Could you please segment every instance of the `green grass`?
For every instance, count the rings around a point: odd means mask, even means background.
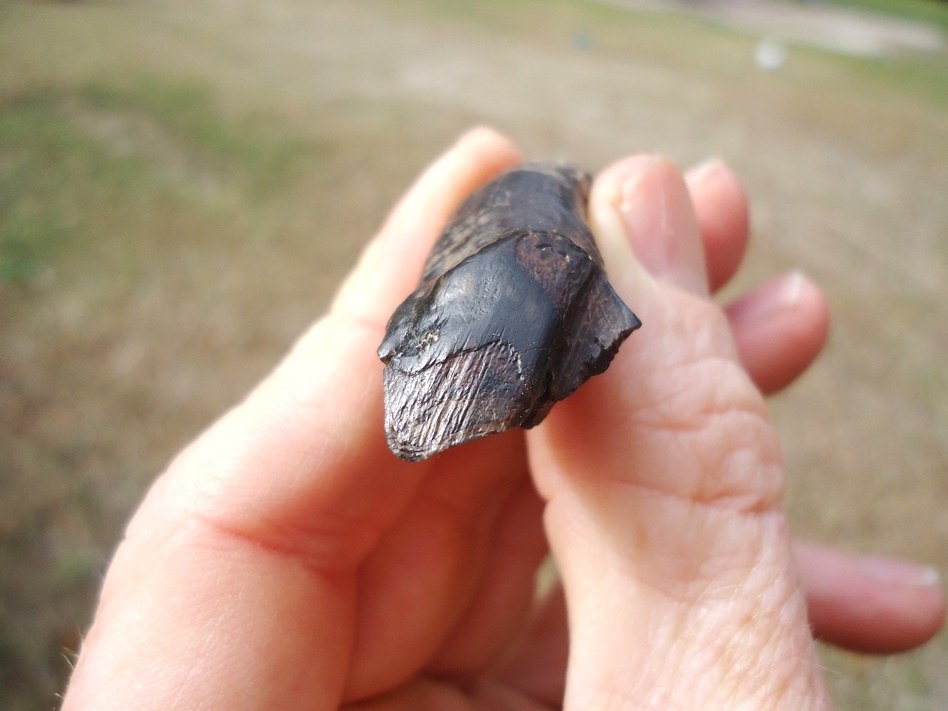
[[[941,28],[943,32],[948,32],[948,3],[937,0],[830,0],[831,4],[856,8],[916,21],[926,22]]]
[[[314,144],[279,132],[274,121],[252,115],[229,117],[215,104],[207,87],[196,83],[176,83],[143,76],[122,85],[93,82],[76,88],[40,89],[5,98],[0,104],[0,283],[23,284],[38,276],[66,247],[78,247],[95,238],[102,216],[139,195],[164,190],[177,194],[175,200],[200,201],[203,183],[221,184],[239,195],[239,201],[261,202],[273,196],[296,175],[302,161],[318,158]],[[167,165],[178,156],[180,165]]]
[[[229,172],[238,171],[249,192],[258,196],[266,196],[284,184],[298,166],[298,160],[311,147],[302,140],[279,133],[271,117],[250,115],[228,116],[214,101],[207,85],[196,81],[170,83],[151,76],[146,76],[124,85],[93,83],[83,88],[82,95],[93,108],[105,111],[130,111],[143,113],[171,133],[184,151]]]
[[[839,58],[839,62],[847,63],[854,76],[865,80],[865,85],[884,84],[896,91],[915,94],[935,106],[948,106],[948,63],[943,54],[935,57],[922,56],[910,58],[891,57],[887,58],[865,58],[861,59]]]
[[[23,210],[16,204],[8,204],[0,208],[6,207],[9,211],[0,221],[0,283],[21,284],[28,282],[38,274],[55,252],[57,248],[66,238],[68,231],[60,217],[50,208],[39,214],[24,214],[32,211]]]
[[[0,282],[23,283],[36,275],[72,234],[70,214],[75,212],[76,194],[69,188],[77,179],[84,180],[102,167],[102,151],[76,134],[67,123],[51,114],[56,98],[48,91],[17,97],[0,105],[0,254]]]

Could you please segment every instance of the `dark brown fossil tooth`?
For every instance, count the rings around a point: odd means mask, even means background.
[[[506,172],[471,195],[457,211],[427,260],[419,286],[393,313],[378,353],[384,363],[385,425],[390,450],[402,459],[418,461],[457,444],[519,426],[529,428],[542,421],[554,403],[568,396],[590,377],[605,371],[622,343],[641,323],[608,284],[599,253],[585,218],[590,178],[585,171],[568,164],[535,161]]]

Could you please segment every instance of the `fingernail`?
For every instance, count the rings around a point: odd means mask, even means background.
[[[653,166],[658,162],[659,158],[654,155],[643,155],[629,161],[625,167],[624,175],[618,183],[618,198],[616,202],[616,206],[620,213],[628,214],[636,208],[637,202],[637,193],[644,177]]]
[[[722,159],[718,157],[710,157],[687,171],[685,177],[689,186],[693,188],[699,186],[715,177],[721,170],[727,170],[726,165]]]
[[[796,271],[766,283],[733,304],[728,310],[734,317],[738,317],[743,320],[752,320],[760,322],[775,318],[798,303],[809,280],[802,272]]]
[[[940,574],[934,567],[915,564],[906,561],[870,556],[866,556],[858,559],[858,565],[867,575],[881,582],[910,587],[933,587],[940,584]]]
[[[657,165],[661,158],[653,155],[645,155],[629,163],[628,171],[620,182],[617,207],[627,235],[633,246],[634,251],[640,260],[653,275],[661,276],[667,273],[670,261],[669,246],[670,219],[665,208],[667,201],[656,189],[654,179],[646,182],[645,178]]]
[[[796,305],[800,300],[804,289],[809,281],[802,271],[796,270],[788,274],[781,282],[779,297],[780,305],[784,307]]]
[[[617,207],[628,238],[636,255],[649,272],[691,292],[703,295],[707,292],[705,269],[696,220],[688,191],[677,168],[661,156],[649,155],[630,162],[619,182]]]
[[[616,172],[607,174],[608,189],[596,190],[596,184],[589,205],[589,217],[597,236],[597,241],[611,282],[615,286],[628,277],[634,282],[640,281],[645,272],[644,267],[636,256],[627,231],[623,210],[624,202],[636,183],[641,181],[645,171],[645,167],[651,160],[651,156],[639,156],[626,160],[610,169]]]

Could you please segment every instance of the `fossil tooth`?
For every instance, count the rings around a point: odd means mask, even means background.
[[[457,444],[519,426],[529,428],[542,421],[554,403],[570,395],[591,376],[604,372],[623,342],[641,323],[610,286],[585,215],[591,177],[585,172],[569,164],[534,161],[505,172],[470,196],[457,211],[427,259],[419,286],[393,313],[378,353],[384,364],[385,424],[389,446],[395,455],[407,460],[421,460]]]

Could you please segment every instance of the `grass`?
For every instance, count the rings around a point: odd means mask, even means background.
[[[219,195],[230,192],[239,202],[267,200],[292,180],[301,160],[314,158],[315,147],[301,138],[277,135],[273,123],[251,115],[229,122],[213,104],[208,87],[190,83],[171,84],[147,75],[120,86],[93,81],[75,89],[38,89],[7,97],[0,109],[0,154],[4,157],[0,177],[0,281],[22,285],[37,277],[66,247],[80,247],[95,242],[96,221],[114,205],[134,200],[136,195],[169,192],[167,199],[189,201],[207,197],[217,185]]]
[[[263,117],[251,115],[228,119],[222,116],[220,107],[215,107],[209,86],[197,82],[170,84],[156,77],[146,76],[120,88],[108,84],[91,83],[81,93],[91,107],[101,111],[128,112],[147,117],[171,135],[182,151],[199,160],[212,163],[218,170],[237,174],[246,184],[244,190],[250,197],[265,198],[276,192],[291,178],[301,159],[308,155],[312,146],[298,137],[278,134],[276,124]]]
[[[73,235],[78,199],[77,192],[90,176],[94,181],[102,178],[103,151],[79,137],[71,127],[51,114],[54,97],[46,91],[8,99],[0,111],[0,153],[4,158],[4,166],[0,176],[0,280],[13,283],[23,283],[34,277],[49,260]]]
[[[910,20],[928,23],[941,28],[943,32],[948,32],[948,4],[940,0],[831,0],[832,4],[860,9]]]
[[[251,385],[321,310],[383,213],[420,167],[461,130],[476,121],[499,125],[533,155],[567,155],[596,168],[627,151],[663,149],[684,164],[722,154],[742,171],[755,206],[756,241],[741,285],[798,265],[827,285],[836,321],[830,351],[803,383],[773,403],[790,470],[789,501],[793,525],[802,535],[933,562],[948,573],[942,508],[948,437],[943,356],[948,340],[944,285],[948,123],[944,55],[861,61],[797,49],[783,72],[762,75],[750,61],[755,41],[687,18],[630,13],[595,3],[529,0],[470,3],[425,0],[303,3],[291,0],[219,10],[202,3],[168,0],[153,4],[9,3],[0,12],[0,394],[0,704],[10,710],[48,708],[69,671],[64,651],[77,649],[109,554],[143,491],[172,454]],[[841,709],[937,708],[948,703],[941,670],[948,661],[948,639],[943,635],[923,651],[886,661],[827,651],[830,682]]]

